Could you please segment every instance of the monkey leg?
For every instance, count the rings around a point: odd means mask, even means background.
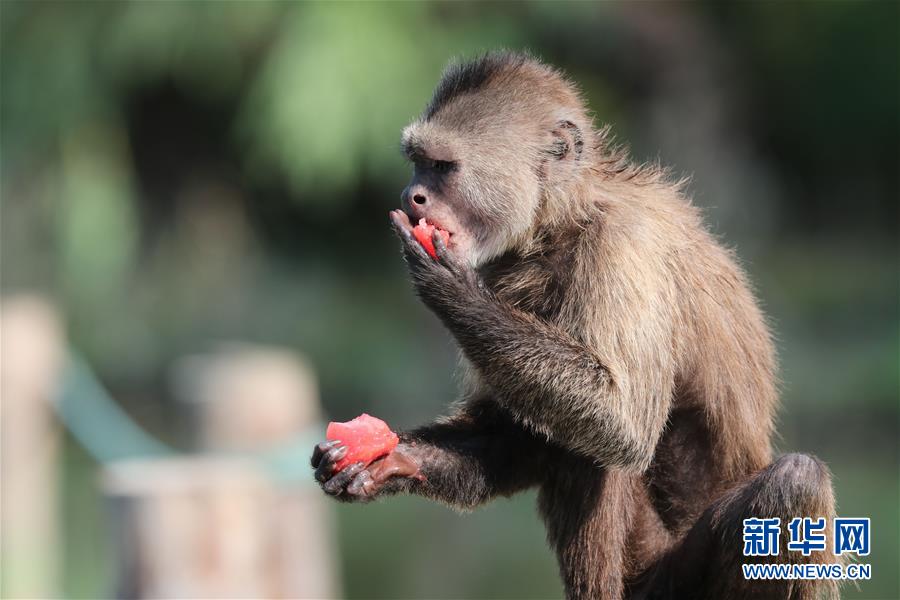
[[[621,599],[623,595],[625,581],[635,572],[641,570],[669,546],[669,536],[652,504],[640,474],[619,469],[602,469],[590,460],[567,453],[560,453],[540,491],[539,508],[548,530],[548,540],[557,554],[566,596],[569,600]]]
[[[829,535],[826,549],[813,552],[808,556],[786,549],[789,539],[787,524],[795,517],[825,517],[829,523],[834,516],[834,504],[830,475],[825,465],[813,457],[800,454],[789,454],[780,458],[745,482],[733,488],[708,508],[688,533],[631,587],[631,598],[766,599],[809,600],[823,596],[837,597],[836,582],[824,580],[748,580],[744,578],[741,563],[836,563]],[[781,518],[778,556],[756,557],[743,557],[743,520],[749,518]]]

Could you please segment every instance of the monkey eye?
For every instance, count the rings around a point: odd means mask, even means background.
[[[455,163],[452,161],[437,160],[433,160],[431,163],[431,167],[436,171],[440,173],[447,173],[451,171],[455,168]]]

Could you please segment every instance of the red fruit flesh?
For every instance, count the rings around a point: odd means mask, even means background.
[[[432,258],[438,259],[433,243],[433,233],[436,230],[446,246],[449,242],[450,234],[445,230],[438,228],[428,223],[423,217],[413,229],[413,234],[417,240],[424,248]]]
[[[390,453],[398,444],[399,438],[388,426],[384,421],[364,413],[351,421],[343,423],[337,422],[330,422],[327,428],[326,435],[327,440],[338,440],[348,449],[345,455],[335,466],[337,472],[349,465],[358,462],[362,462],[367,465],[376,459]]]

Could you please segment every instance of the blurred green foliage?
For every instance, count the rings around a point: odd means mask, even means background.
[[[222,340],[240,339],[295,347],[310,356],[321,378],[324,406],[340,420],[366,410],[404,428],[434,417],[453,397],[454,347],[410,292],[386,218],[404,184],[407,171],[396,149],[400,130],[423,107],[445,61],[500,46],[530,49],[568,71],[582,86],[599,122],[610,122],[641,159],[658,159],[694,176],[693,190],[713,229],[739,249],[778,334],[784,383],[781,449],[816,452],[833,468],[841,515],[873,517],[873,580],[844,591],[847,598],[898,598],[898,326],[897,170],[898,148],[898,18],[894,3],[408,3],[196,3],[4,2],[0,4],[0,144],[3,292],[37,288],[56,299],[66,314],[71,337],[136,419],[169,443],[191,443],[166,377],[173,360]],[[463,517],[414,498],[365,507],[339,507],[345,586],[348,597],[558,597],[559,582],[529,495]],[[65,465],[66,596],[102,596],[112,567],[93,481],[96,466],[70,441]],[[373,539],[385,552],[369,551]]]

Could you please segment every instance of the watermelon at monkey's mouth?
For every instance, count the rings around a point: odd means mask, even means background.
[[[327,428],[326,435],[327,440],[339,440],[347,449],[346,455],[335,466],[336,471],[340,471],[347,466],[356,462],[362,462],[367,465],[376,459],[390,453],[399,444],[399,438],[388,426],[384,421],[364,413],[351,421],[343,423],[337,422],[330,422]]]
[[[450,234],[445,230],[438,228],[428,223],[425,218],[421,218],[418,223],[413,229],[413,234],[417,240],[424,248],[432,258],[438,259],[433,243],[433,233],[436,229],[446,247],[449,242]]]

